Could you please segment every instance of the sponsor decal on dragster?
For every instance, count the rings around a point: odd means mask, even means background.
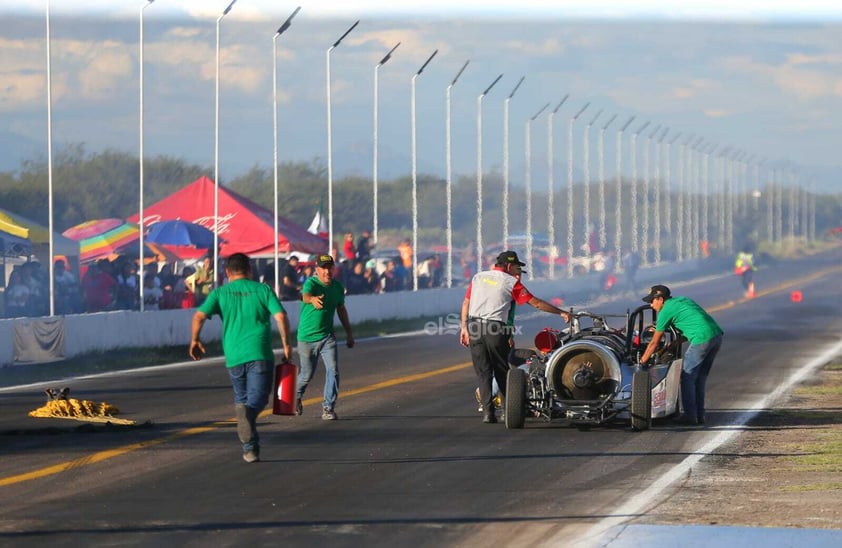
[[[652,416],[656,416],[657,413],[663,411],[664,407],[665,409],[667,395],[666,392],[666,382],[661,381],[652,390]]]

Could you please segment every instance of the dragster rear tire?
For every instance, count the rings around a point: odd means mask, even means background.
[[[520,429],[524,427],[526,410],[526,375],[524,371],[515,367],[507,372],[507,380],[505,404],[505,425],[507,429]]]
[[[631,416],[631,426],[634,431],[639,431],[648,430],[651,426],[651,392],[650,375],[648,371],[644,370],[639,370],[634,373],[632,381]]]

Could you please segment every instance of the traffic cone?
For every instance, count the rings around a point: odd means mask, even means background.
[[[798,303],[802,301],[803,297],[802,293],[798,290],[794,290],[791,294],[791,301],[795,303]]]
[[[747,298],[752,299],[755,297],[755,287],[753,282],[749,284],[749,287],[747,293]]]

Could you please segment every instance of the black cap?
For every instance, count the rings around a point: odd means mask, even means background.
[[[496,263],[499,266],[510,264],[516,264],[520,266],[526,266],[526,264],[520,261],[516,252],[512,251],[504,251],[497,256]]]
[[[671,294],[670,290],[667,286],[663,285],[654,285],[649,289],[649,294],[642,299],[645,303],[650,303],[655,299],[653,298],[662,297],[666,299],[670,298]]]
[[[317,266],[325,268],[326,267],[333,267],[335,263],[333,257],[327,254],[323,254],[318,256],[317,261]]]

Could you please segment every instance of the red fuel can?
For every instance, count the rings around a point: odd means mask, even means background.
[[[275,370],[275,394],[273,406],[273,414],[278,415],[295,415],[295,406],[297,394],[297,368],[295,364],[287,362],[277,364]]]

